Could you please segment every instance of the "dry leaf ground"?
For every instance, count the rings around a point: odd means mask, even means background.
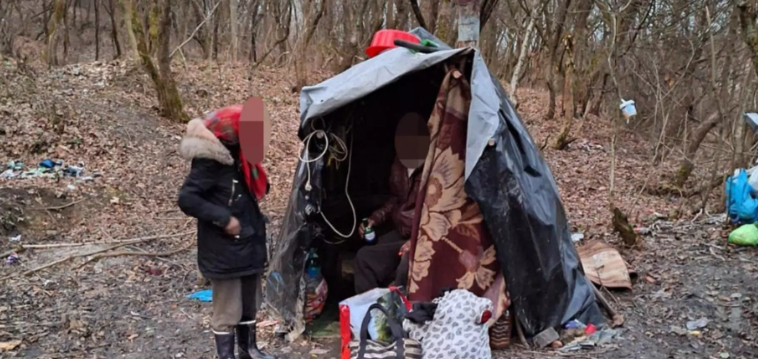
[[[189,235],[153,240],[119,249],[135,251],[164,252],[190,247],[167,258],[132,256],[106,258],[86,263],[86,255],[24,277],[20,273],[72,255],[82,255],[105,246],[101,242],[185,232],[194,228],[194,222],[179,212],[174,201],[188,166],[175,152],[184,128],[158,117],[152,88],[144,75],[132,64],[118,61],[71,65],[49,71],[26,70],[8,59],[3,60],[0,102],[0,160],[35,164],[46,158],[61,159],[70,164],[84,163],[86,174],[101,174],[88,183],[70,178],[0,179],[0,252],[11,251],[17,244],[97,243],[85,246],[25,250],[16,265],[0,264],[0,277],[10,276],[0,288],[0,343],[22,343],[0,353],[0,357],[55,358],[213,358],[212,336],[209,330],[210,305],[185,299],[186,294],[196,291],[194,237]],[[674,196],[658,197],[647,195],[645,189],[674,164],[651,165],[648,146],[632,131],[620,135],[616,181],[617,200],[635,226],[652,227],[640,251],[621,249],[622,255],[640,274],[631,293],[615,293],[613,302],[627,319],[622,339],[579,355],[600,358],[707,358],[729,353],[733,358],[754,356],[758,313],[755,250],[728,247],[721,225],[704,213],[695,218],[687,212],[693,203]],[[285,69],[259,68],[254,79],[248,79],[245,68],[212,64],[175,65],[181,95],[191,116],[258,94],[267,101],[273,123],[272,147],[265,164],[272,180],[272,191],[263,208],[272,217],[271,230],[277,232],[297,160],[298,95],[291,92],[290,75]],[[573,230],[583,232],[586,239],[600,239],[618,245],[617,237],[611,233],[607,207],[610,163],[610,131],[607,118],[594,118],[575,125],[577,140],[565,151],[544,150],[558,184]],[[560,120],[541,121],[547,99],[543,92],[523,88],[519,94],[523,106],[518,110],[538,143],[560,128]],[[283,357],[309,357],[314,343],[301,342],[286,348],[272,338],[271,327],[265,327],[264,343]],[[561,357],[557,352],[532,352],[516,346],[495,357]],[[711,323],[699,333],[680,335],[687,321],[708,317]],[[318,357],[339,357],[334,342],[321,343],[331,351]],[[685,213],[679,218],[651,220],[656,214]],[[328,74],[316,73],[311,81],[323,80]],[[7,239],[21,233],[21,242],[13,243]]]

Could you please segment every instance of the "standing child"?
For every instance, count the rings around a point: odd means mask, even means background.
[[[179,147],[180,156],[192,161],[191,169],[179,193],[178,205],[184,213],[198,219],[197,231],[198,243],[198,266],[203,276],[211,280],[213,309],[211,325],[214,334],[219,359],[234,359],[235,329],[237,334],[240,359],[274,359],[259,350],[256,341],[256,315],[262,275],[267,264],[266,233],[264,218],[257,203],[268,191],[269,187],[264,170],[260,164],[249,164],[242,153],[239,138],[239,121],[242,105],[232,105],[209,114],[205,120],[196,119],[189,122],[185,135]]]

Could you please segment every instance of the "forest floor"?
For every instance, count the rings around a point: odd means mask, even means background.
[[[196,287],[194,222],[178,210],[175,197],[189,166],[175,153],[184,128],[157,116],[153,88],[137,68],[124,62],[103,62],[72,65],[48,71],[25,69],[8,59],[2,61],[0,95],[0,160],[36,164],[46,158],[84,164],[86,180],[74,178],[0,178],[0,253],[6,253],[0,266],[0,358],[214,358],[214,346],[209,328],[210,304],[186,299],[186,295],[203,288]],[[758,356],[758,275],[755,249],[737,248],[727,244],[723,218],[707,212],[693,213],[701,198],[687,199],[676,196],[652,196],[645,190],[674,168],[671,160],[652,167],[649,146],[632,131],[625,131],[619,140],[616,186],[618,206],[625,210],[634,226],[647,228],[641,249],[624,249],[611,229],[607,207],[610,164],[610,131],[605,118],[593,118],[577,124],[577,139],[565,151],[543,150],[560,190],[573,232],[583,232],[585,241],[600,240],[615,246],[638,275],[632,291],[614,292],[612,302],[625,317],[621,337],[603,346],[572,353],[549,350],[528,350],[515,343],[510,350],[495,353],[495,357],[692,358],[746,358]],[[176,67],[177,79],[188,112],[193,115],[256,95],[263,97],[270,109],[273,126],[272,145],[265,162],[272,181],[272,192],[261,208],[272,218],[270,226],[275,237],[289,192],[300,143],[295,135],[299,122],[298,95],[292,92],[287,71],[260,67],[251,81],[243,67],[191,64]],[[284,358],[339,358],[336,341],[314,342],[304,337],[289,346],[274,338],[272,323],[264,311],[261,315],[262,345]],[[522,105],[519,112],[538,144],[561,126],[560,120],[542,121],[548,98],[540,91],[524,89],[519,92]],[[20,245],[50,246],[19,251],[16,264],[5,264],[7,253]],[[117,246],[132,255],[96,258],[95,254]],[[709,323],[697,332],[687,331],[686,322],[706,317]],[[176,252],[168,256],[133,255],[141,252],[155,253]],[[326,74],[314,74],[311,82],[320,81]],[[56,265],[40,270],[33,270],[57,261]],[[74,246],[53,246],[62,243],[81,244]]]

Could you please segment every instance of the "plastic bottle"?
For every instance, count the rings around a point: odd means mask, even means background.
[[[305,319],[308,324],[320,315],[323,310],[325,304],[328,291],[327,285],[321,273],[321,264],[317,252],[315,248],[311,248],[308,254],[306,265],[306,273],[305,290],[306,300],[304,314]]]
[[[315,279],[320,276],[320,261],[317,252],[315,248],[311,248],[309,252],[308,257],[306,264],[306,272],[309,278]]]
[[[376,242],[376,234],[372,227],[369,226],[368,219],[363,219],[364,231],[364,237],[366,244],[371,245],[375,244]]]

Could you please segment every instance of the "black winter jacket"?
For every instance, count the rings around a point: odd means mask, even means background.
[[[240,167],[237,148],[227,146],[220,141],[198,120],[193,120],[188,124],[187,133],[180,144],[179,155],[192,160],[191,169],[179,193],[178,205],[184,213],[198,219],[197,229],[198,245],[198,266],[204,277],[211,279],[224,279],[240,277],[263,272],[267,261],[265,221],[254,196],[245,183]],[[224,229],[233,215],[240,222],[241,230],[238,237],[227,234]]]

